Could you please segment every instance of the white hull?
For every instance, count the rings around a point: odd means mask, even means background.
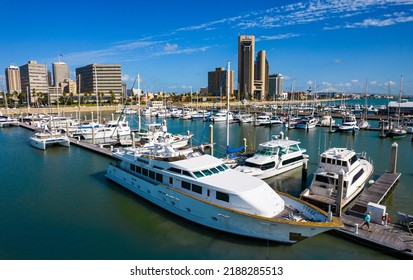
[[[238,167],[235,169],[246,174],[248,174],[261,179],[266,179],[283,173],[303,166],[303,162],[308,160],[306,159],[303,160],[289,165],[283,166],[279,168],[275,168],[264,170],[262,170],[258,168],[243,166]]]
[[[167,186],[163,184],[153,184],[130,174],[112,165],[108,165],[106,177],[110,179],[140,196],[172,213],[199,224],[219,230],[240,235],[274,241],[288,244],[292,244],[325,231],[337,227],[337,222],[325,223],[327,222],[307,223],[299,222],[284,219],[266,218],[254,215],[244,213],[217,205],[207,201],[199,199],[173,188]],[[303,203],[287,195],[279,194],[285,201],[286,205],[294,205],[304,213],[307,212],[313,214],[315,219],[322,219],[326,213],[316,213],[318,210],[311,208],[309,204]]]
[[[30,144],[34,147],[42,150],[46,150],[47,146],[55,145],[56,144],[67,147],[70,147],[70,141],[68,137],[50,138],[43,139],[39,139],[35,136],[30,138]]]

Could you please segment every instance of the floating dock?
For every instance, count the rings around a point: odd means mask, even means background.
[[[380,224],[370,222],[371,233],[367,229],[358,229],[364,220],[364,216],[367,211],[368,203],[381,204],[396,185],[401,175],[400,173],[391,173],[385,172],[372,185],[361,193],[349,207],[340,219],[343,223],[344,227],[340,229],[334,230],[336,234],[370,247],[376,248],[386,253],[404,257],[409,259],[413,258],[413,236],[409,231],[407,225],[395,221],[388,223],[384,221]]]

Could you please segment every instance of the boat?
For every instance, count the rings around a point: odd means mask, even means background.
[[[343,132],[354,132],[352,133],[359,131],[359,127],[357,126],[357,122],[356,118],[354,114],[346,114],[343,118],[342,124],[337,127],[336,131]]]
[[[104,126],[101,126],[97,128],[92,128],[79,130],[72,133],[73,137],[79,137],[82,139],[89,140],[93,139],[116,138],[130,136],[131,130],[128,122],[124,116],[121,120],[120,117],[116,120],[107,121]]]
[[[178,149],[182,148],[190,144],[193,134],[189,133],[185,134],[172,134],[167,131],[166,121],[165,120],[161,123],[153,123],[147,124],[147,129],[140,129],[136,134],[136,140],[134,144],[133,141],[130,137],[128,138],[120,138],[121,145],[126,146],[131,146],[133,145],[141,147],[148,147],[153,145],[158,142],[168,142],[173,148]]]
[[[325,116],[321,116],[318,122],[319,125],[323,127],[329,127],[330,125],[333,126],[335,125],[335,120],[332,116],[328,115],[323,115]]]
[[[134,108],[129,107],[125,107],[121,109],[115,111],[116,114],[121,114],[128,115],[137,114],[138,111],[133,109]]]
[[[269,126],[271,123],[271,116],[267,114],[262,114],[257,116],[254,122],[254,126]]]
[[[282,133],[280,136],[273,135],[271,140],[260,144],[258,149],[252,157],[247,158],[243,164],[235,167],[235,170],[263,179],[269,178],[293,169],[303,166],[303,163],[308,161],[308,155],[305,154],[306,150],[300,147],[300,141],[289,140],[288,137],[284,138]]]
[[[239,114],[238,116],[239,122],[243,124],[246,123],[252,123],[254,122],[254,118],[253,118],[252,114],[248,113],[243,113],[245,114]]]
[[[275,116],[271,116],[270,120],[270,124],[273,125],[282,125],[283,123],[283,121],[279,118],[281,117]]]
[[[227,120],[227,115],[228,117],[229,122],[232,122],[234,119],[233,113],[225,109],[221,109],[216,113],[211,116],[210,119],[213,122],[223,122]]]
[[[108,165],[106,172],[106,177],[141,197],[170,212],[188,220],[210,228],[239,235],[287,244],[293,244],[317,234],[344,226],[338,219],[308,203],[286,194],[274,191],[265,181],[229,168],[220,159],[193,148],[182,150],[176,150],[166,143],[157,143],[153,146],[140,149],[125,149],[113,152],[115,162]]]
[[[30,144],[34,147],[42,150],[46,150],[47,147],[53,145],[59,145],[67,147],[70,147],[70,140],[68,136],[56,130],[49,130],[48,126],[46,125],[41,131],[35,132],[34,136],[30,137]]]
[[[294,126],[294,128],[301,129],[308,129],[315,128],[318,122],[318,119],[312,116],[308,116],[300,118]]]
[[[401,76],[400,86],[399,97],[399,105],[397,115],[397,125],[393,125],[393,123],[391,127],[385,134],[385,137],[400,138],[406,137],[407,135],[407,129],[406,129],[402,126],[400,122],[401,106],[400,107],[401,102],[403,78],[403,76]]]
[[[344,183],[342,201],[343,208],[351,202],[361,192],[373,173],[374,169],[372,164],[366,158],[365,153],[358,155],[355,151],[345,148],[331,148],[322,153],[321,152],[319,165],[314,174],[310,187],[305,189],[300,195],[300,198],[325,210],[330,206],[333,211],[335,211],[336,205],[337,190],[340,172],[343,172],[343,179]]]

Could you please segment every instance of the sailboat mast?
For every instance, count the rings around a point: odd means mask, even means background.
[[[226,86],[227,104],[227,113],[226,124],[227,132],[226,130],[227,136],[226,134],[227,147],[229,147],[229,115],[230,111],[229,100],[229,91],[230,85],[229,87],[230,73],[230,63],[228,60],[227,65]]]
[[[403,75],[401,75],[400,84],[399,98],[398,111],[398,122],[397,124],[399,128],[400,122],[400,117],[401,109],[401,105],[402,89],[403,79]]]

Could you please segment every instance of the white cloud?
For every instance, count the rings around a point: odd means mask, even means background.
[[[282,34],[270,36],[262,36],[256,39],[257,43],[259,41],[276,40],[286,39],[296,37],[301,36],[301,34],[291,33],[285,33],[287,34]]]
[[[164,51],[167,52],[173,52],[177,50],[178,49],[178,45],[176,44],[171,44],[167,43],[164,48]]]

